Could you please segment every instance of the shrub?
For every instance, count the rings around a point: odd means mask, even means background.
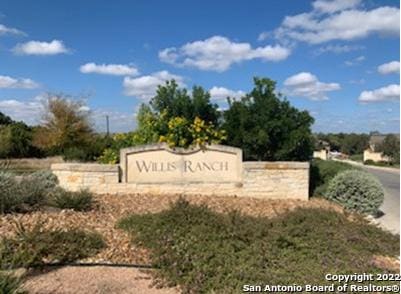
[[[48,170],[40,170],[31,174],[30,177],[34,179],[39,184],[43,187],[44,190],[50,191],[56,187],[58,183],[58,181],[57,176],[50,171]]]
[[[352,155],[348,158],[351,160],[359,162],[363,162],[363,154],[355,154],[353,155]]]
[[[57,186],[57,177],[49,171],[38,171],[24,177],[19,182],[13,174],[4,171],[0,171],[0,213],[20,212],[27,211],[38,208],[39,207],[46,203],[48,194]]]
[[[23,202],[23,200],[18,192],[17,188],[18,184],[14,177],[11,173],[0,170],[0,213],[7,213],[12,212],[18,209]]]
[[[346,170],[352,169],[356,169],[355,167],[349,164],[336,161],[315,159],[311,162],[310,171],[310,195],[317,196],[323,196],[326,192],[329,181],[333,178],[340,172]]]
[[[68,191],[61,188],[57,188],[51,193],[50,198],[50,203],[55,206],[61,209],[72,209],[76,211],[86,211],[91,209],[93,205],[93,198],[92,193],[87,190],[83,190],[76,192]]]
[[[110,148],[106,148],[103,152],[102,155],[96,160],[100,163],[107,164],[116,164],[119,160],[119,158],[118,151]]]
[[[58,229],[43,229],[43,223],[37,222],[33,228],[29,230],[19,223],[16,226],[16,233],[15,237],[9,238],[3,238],[0,243],[0,261],[2,269],[8,269],[20,267],[40,266],[48,262],[57,262],[64,263],[71,262],[91,256],[95,254],[106,245],[98,233],[92,232],[88,232],[76,229],[65,231]]]
[[[387,255],[395,257],[399,255],[399,236],[395,236],[369,224],[367,220],[355,214],[351,222],[346,215],[329,210],[314,208],[299,208],[277,218],[259,218],[243,215],[234,211],[227,214],[213,212],[205,206],[192,205],[181,199],[167,210],[154,214],[132,215],[121,220],[118,225],[130,234],[134,242],[149,249],[153,264],[160,269],[155,273],[170,285],[180,285],[184,293],[240,293],[244,284],[256,285],[265,283],[267,277],[271,285],[284,284],[325,284],[323,273],[381,272],[371,263],[373,254]]]
[[[41,170],[43,171],[37,171],[29,175],[25,176],[19,184],[17,189],[24,203],[28,205],[32,208],[41,206],[45,203],[50,192],[51,192],[56,188],[58,181],[56,176],[50,171]]]
[[[366,165],[374,165],[375,163],[373,160],[369,159],[367,160],[365,160],[364,163]]]
[[[381,184],[374,176],[362,171],[352,170],[344,171],[335,176],[330,182],[327,190],[326,197],[327,199],[332,200],[342,205],[347,209],[357,211],[362,213],[375,214],[378,210],[384,199],[384,190]]]
[[[10,274],[0,272],[0,293],[3,294],[21,294],[28,293],[20,289],[21,281],[20,279]]]

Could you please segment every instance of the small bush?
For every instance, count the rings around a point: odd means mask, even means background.
[[[91,209],[93,205],[93,198],[92,193],[87,190],[83,190],[76,192],[69,191],[59,188],[54,190],[50,196],[50,203],[56,207],[63,209],[72,209],[76,211],[86,211]]]
[[[374,176],[362,171],[352,170],[348,170],[340,173],[331,180],[327,189],[326,198],[339,203],[349,210],[357,211],[362,213],[373,214],[377,213],[378,210],[384,199],[384,190],[381,184]]]
[[[26,176],[25,176],[18,186],[18,192],[23,199],[24,204],[28,205],[32,209],[37,208],[41,206],[46,203],[48,195],[52,190],[56,188],[58,181],[56,176],[50,171],[38,171]]]
[[[70,147],[63,151],[62,158],[63,156],[63,160],[68,161],[74,161],[85,162],[90,160],[86,151],[86,150],[83,149],[79,147]]]
[[[0,171],[0,213],[20,212],[33,210],[40,207],[46,203],[48,194],[57,186],[57,177],[49,171],[38,171],[24,177],[20,180],[16,180],[15,176],[9,172]]]
[[[367,160],[366,161],[365,159],[364,164],[369,165],[373,165],[375,162],[373,160],[369,159]]]
[[[329,160],[323,160],[317,159],[312,161],[310,168],[310,195],[317,196],[323,196],[325,194],[330,180],[336,176],[339,173],[345,170],[356,169],[355,167],[349,164],[341,162]]]
[[[20,207],[23,202],[23,200],[17,188],[18,184],[13,174],[4,171],[0,171],[0,213],[7,213],[15,211]]]
[[[394,167],[394,164],[392,162],[384,161],[376,161],[378,162],[371,160],[367,160],[363,163],[366,165],[369,165],[383,167]]]
[[[363,162],[363,154],[355,154],[353,155],[352,155],[348,158],[351,160],[359,162]]]
[[[67,231],[63,231],[59,229],[45,230],[42,223],[38,222],[30,231],[20,224],[16,224],[16,236],[12,238],[3,238],[0,243],[0,263],[2,269],[10,269],[20,267],[40,266],[50,262],[58,262],[62,263],[71,262],[91,256],[95,254],[106,245],[98,233],[92,232],[88,232],[76,229],[72,229]]]
[[[0,293],[3,294],[23,294],[27,293],[27,292],[20,289],[21,281],[20,279],[10,274],[0,272]]]

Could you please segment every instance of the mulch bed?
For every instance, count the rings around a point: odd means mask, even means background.
[[[76,212],[69,210],[53,211],[47,210],[24,214],[10,214],[0,216],[0,236],[9,236],[13,234],[15,221],[20,222],[29,229],[38,221],[44,222],[45,228],[60,228],[64,229],[77,228],[96,231],[102,235],[108,246],[95,256],[81,261],[84,262],[122,263],[137,264],[150,264],[149,257],[145,249],[137,247],[131,244],[129,236],[122,230],[115,228],[117,221],[123,217],[132,213],[155,213],[168,208],[170,203],[178,199],[181,195],[163,195],[134,194],[125,196],[107,195],[95,195],[96,208],[87,212]],[[189,202],[198,204],[205,203],[212,209],[220,212],[224,212],[235,209],[249,215],[274,217],[298,207],[318,207],[334,209],[340,211],[340,207],[321,199],[313,199],[309,201],[291,200],[268,200],[234,197],[196,196],[184,196]]]

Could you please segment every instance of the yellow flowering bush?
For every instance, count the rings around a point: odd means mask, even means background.
[[[196,146],[203,147],[209,144],[217,144],[226,138],[225,130],[217,130],[212,123],[208,123],[196,116],[194,120],[191,124],[185,118],[181,117],[173,117],[168,123],[168,130],[167,134],[159,136],[159,142],[164,142],[168,144],[170,148],[179,147],[187,148],[191,146]]]

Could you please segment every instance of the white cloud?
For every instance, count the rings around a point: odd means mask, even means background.
[[[354,59],[345,61],[344,64],[347,66],[353,66],[358,65],[366,59],[365,56],[359,56],[355,58]]]
[[[332,13],[356,7],[360,4],[361,0],[317,0],[312,3],[312,5],[315,11],[323,13]]]
[[[364,103],[376,102],[391,101],[399,101],[400,97],[400,86],[396,84],[392,84],[387,86],[373,90],[367,91],[363,91],[358,98],[359,102]]]
[[[174,79],[180,86],[184,87],[185,85],[181,76],[172,74],[167,71],[160,71],[151,74],[151,75],[142,76],[135,78],[125,77],[123,83],[124,90],[124,94],[128,96],[133,96],[144,100],[148,100],[156,94],[157,86],[165,83],[165,81]]]
[[[331,45],[323,46],[314,51],[316,55],[318,55],[330,52],[333,53],[338,54],[365,49],[364,48],[363,46],[355,45],[341,45],[337,44],[335,45]]]
[[[42,95],[39,95],[29,100],[15,100],[17,99],[0,100],[0,110],[7,115],[9,115],[13,120],[22,121],[29,125],[36,125],[41,123],[41,117],[44,109],[44,105],[43,101],[48,97],[47,93]],[[101,132],[106,132],[106,114],[109,118],[110,131],[113,132],[129,131],[134,129],[135,125],[134,114],[134,110],[131,112],[123,112],[116,110],[110,109],[96,108],[92,109],[87,106],[83,106],[81,110],[90,113],[90,117],[94,125],[95,129]]]
[[[349,82],[350,84],[359,85],[365,84],[366,80],[362,78],[361,79],[351,80]]]
[[[334,6],[339,4],[338,9],[331,8],[331,1],[315,1],[313,5],[315,6],[319,3],[318,7],[310,12],[291,16],[286,16],[279,28],[275,30],[275,36],[280,40],[286,41],[288,39],[305,42],[312,44],[317,44],[335,40],[353,40],[363,38],[373,34],[388,35],[398,36],[400,31],[400,10],[396,7],[385,6],[370,10],[363,10],[354,8],[345,10],[342,4],[346,5],[345,1],[334,1]],[[322,14],[318,12],[326,12],[330,14]]]
[[[13,52],[18,55],[54,55],[58,54],[67,53],[71,50],[65,47],[63,41],[57,40],[53,40],[50,42],[31,41],[24,43],[18,44],[13,48]]]
[[[203,70],[222,72],[230,68],[232,64],[241,62],[246,60],[259,59],[266,61],[278,61],[286,59],[291,53],[289,49],[278,45],[253,48],[249,43],[238,43],[230,41],[228,38],[220,36],[214,36],[204,40],[188,43],[177,49],[176,47],[167,48],[159,52],[159,59],[164,62],[178,66],[187,67],[192,67]]]
[[[99,108],[91,111],[91,117],[94,123],[95,129],[100,132],[106,132],[107,129],[106,124],[106,116],[108,116],[109,122],[109,130],[111,133],[132,131],[135,126],[135,114],[133,109],[132,112],[124,112],[112,109],[107,109]]]
[[[5,100],[0,100],[0,108],[2,112],[9,116],[14,120],[19,121],[23,121],[29,125],[33,125],[39,123],[41,114],[43,109],[43,105],[37,97],[29,101],[21,101],[13,99]]]
[[[212,100],[224,100],[228,97],[235,98],[237,99],[245,95],[246,94],[245,92],[240,90],[236,91],[228,89],[224,87],[219,87],[213,86],[209,91]]]
[[[31,89],[38,88],[39,84],[30,79],[24,78],[18,78],[20,79],[13,78],[9,76],[4,76],[0,75],[0,88],[22,89]]]
[[[258,36],[258,41],[263,41],[268,39],[271,34],[270,32],[264,31],[265,32],[261,32]]]
[[[15,28],[8,27],[2,24],[0,24],[0,35],[12,34],[15,35],[26,35],[26,33]]]
[[[139,74],[139,73],[138,69],[134,67],[129,65],[117,64],[103,64],[87,63],[81,66],[80,67],[80,71],[83,73],[94,73],[108,75],[127,75],[134,76]]]
[[[398,61],[392,61],[381,65],[378,67],[378,71],[379,73],[384,75],[387,74],[396,74],[400,72],[400,62]]]
[[[287,78],[284,82],[284,87],[285,85],[284,93],[293,96],[305,97],[311,100],[328,100],[327,92],[333,91],[341,89],[340,85],[337,83],[328,83],[320,82],[316,76],[308,72],[302,72]]]

